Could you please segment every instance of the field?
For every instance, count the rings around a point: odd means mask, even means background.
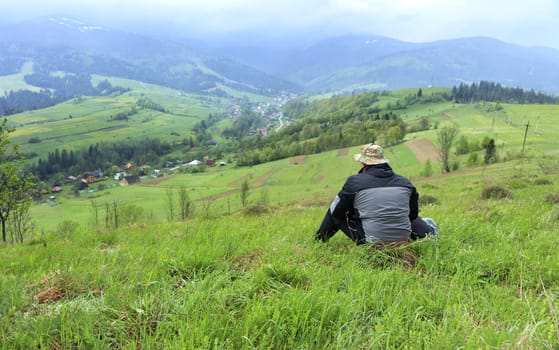
[[[23,153],[35,153],[40,157],[46,157],[47,153],[59,149],[79,149],[100,142],[115,142],[146,138],[157,138],[168,141],[169,143],[180,142],[190,136],[192,127],[210,114],[220,114],[227,111],[234,100],[181,93],[177,90],[130,80],[108,77],[96,76],[92,79],[94,84],[101,80],[106,79],[116,86],[130,88],[131,92],[115,97],[82,97],[47,108],[9,116],[9,125],[17,129],[12,137],[12,142],[19,145]],[[164,113],[153,110],[139,108],[137,114],[130,116],[128,120],[110,120],[119,113],[128,111],[135,105],[137,100],[145,97],[149,98],[154,102],[163,106],[168,111]],[[41,142],[28,142],[32,139],[37,139]]]
[[[18,245],[0,247],[1,271],[0,335],[4,349],[23,348],[139,348],[146,349],[193,348],[485,348],[552,349],[559,341],[559,323],[556,298],[559,292],[559,260],[555,251],[559,218],[557,173],[545,174],[537,163],[559,164],[556,158],[520,159],[446,177],[416,180],[420,194],[437,200],[421,207],[423,216],[436,218],[441,232],[439,238],[414,243],[406,247],[378,251],[365,246],[357,247],[340,233],[325,245],[312,239],[330,199],[351,169],[348,157],[332,153],[307,157],[305,164],[290,165],[288,161],[214,174],[201,174],[212,194],[235,187],[245,177],[255,182],[265,177],[271,199],[264,212],[254,213],[212,211],[208,217],[201,215],[184,222],[140,221],[109,231],[93,229],[86,219],[74,219]],[[136,186],[142,204],[148,202],[149,192],[160,186],[177,186],[184,182],[179,175],[152,187],[148,185]],[[485,188],[496,185],[511,192],[505,198],[481,196]],[[217,176],[223,178],[217,190],[210,186]],[[348,170],[334,175],[336,167]]]
[[[92,188],[76,197],[67,187],[53,202],[31,207],[34,228],[22,244],[0,245],[0,329],[1,349],[201,349],[213,348],[328,349],[555,349],[559,341],[559,257],[555,251],[559,238],[559,158],[557,144],[559,107],[505,105],[501,112],[487,112],[487,106],[442,104],[417,106],[407,112],[410,120],[425,116],[434,124],[432,129],[407,135],[405,142],[385,149],[394,170],[412,179],[420,194],[422,216],[436,219],[441,236],[397,248],[378,250],[368,246],[356,246],[340,233],[326,244],[314,241],[314,235],[330,202],[348,176],[359,170],[351,155],[359,151],[359,146],[288,159],[245,168],[230,165],[208,168],[206,172],[142,179],[140,184],[119,187],[113,179],[104,182],[106,189]],[[434,147],[437,134],[435,125],[451,121],[459,125],[461,133],[478,140],[488,136],[496,139],[500,162],[486,166],[480,163],[466,166],[468,156],[451,156],[461,167],[450,174],[441,174]],[[177,200],[180,189],[186,189],[195,211],[190,218],[182,221],[169,213],[169,199]],[[108,225],[111,210],[118,207],[122,212],[118,227]],[[240,194],[244,180],[249,184],[247,207],[243,209]],[[427,158],[432,162],[434,173],[428,177],[422,176]],[[522,155],[525,125],[529,123],[526,146]]]
[[[23,66],[19,73],[4,76],[0,76],[0,95],[5,96],[3,95],[11,91],[24,90],[28,90],[38,92],[41,90],[40,88],[27,84],[24,79],[24,75],[31,73],[33,70],[33,64],[30,62],[26,62]]]

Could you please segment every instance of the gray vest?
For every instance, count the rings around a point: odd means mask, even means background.
[[[372,243],[379,241],[387,242],[396,241],[408,240],[411,232],[411,225],[409,217],[410,211],[409,204],[411,193],[411,189],[404,187],[381,187],[362,190],[357,193],[354,200],[354,205],[361,219],[365,235],[366,241]]]

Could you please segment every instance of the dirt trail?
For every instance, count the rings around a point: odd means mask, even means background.
[[[242,182],[252,177],[253,175],[253,173],[249,173],[245,175],[229,183],[228,182],[228,186],[233,187],[238,185]]]
[[[306,155],[302,155],[300,156],[296,156],[291,158],[290,160],[290,164],[298,165],[297,164],[303,165],[306,163],[307,157]]]
[[[440,160],[440,156],[438,148],[428,139],[417,139],[406,142],[406,146],[412,150],[415,154],[419,161],[422,163],[426,162],[428,160],[436,161]]]
[[[347,155],[349,152],[349,148],[343,148],[338,150],[337,155],[338,157]]]
[[[252,183],[253,187],[257,187],[262,186],[265,181],[279,171],[281,170],[279,169],[272,169],[262,176],[257,179]]]

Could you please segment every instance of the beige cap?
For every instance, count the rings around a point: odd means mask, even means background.
[[[363,146],[360,153],[354,155],[354,159],[359,162],[363,163],[367,165],[374,165],[388,163],[388,160],[384,158],[384,152],[382,147],[378,145],[372,144],[367,145]]]

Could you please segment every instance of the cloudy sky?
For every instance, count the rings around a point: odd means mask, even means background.
[[[3,3],[0,13],[0,21],[5,23],[54,14],[66,16],[118,29],[125,29],[132,24],[136,31],[158,28],[162,31],[172,29],[179,35],[194,38],[240,33],[253,33],[255,37],[263,35],[272,39],[297,36],[311,39],[348,34],[377,34],[407,41],[420,42],[471,36],[486,36],[517,44],[547,46],[559,49],[559,0],[333,0],[92,0],[20,0]]]

